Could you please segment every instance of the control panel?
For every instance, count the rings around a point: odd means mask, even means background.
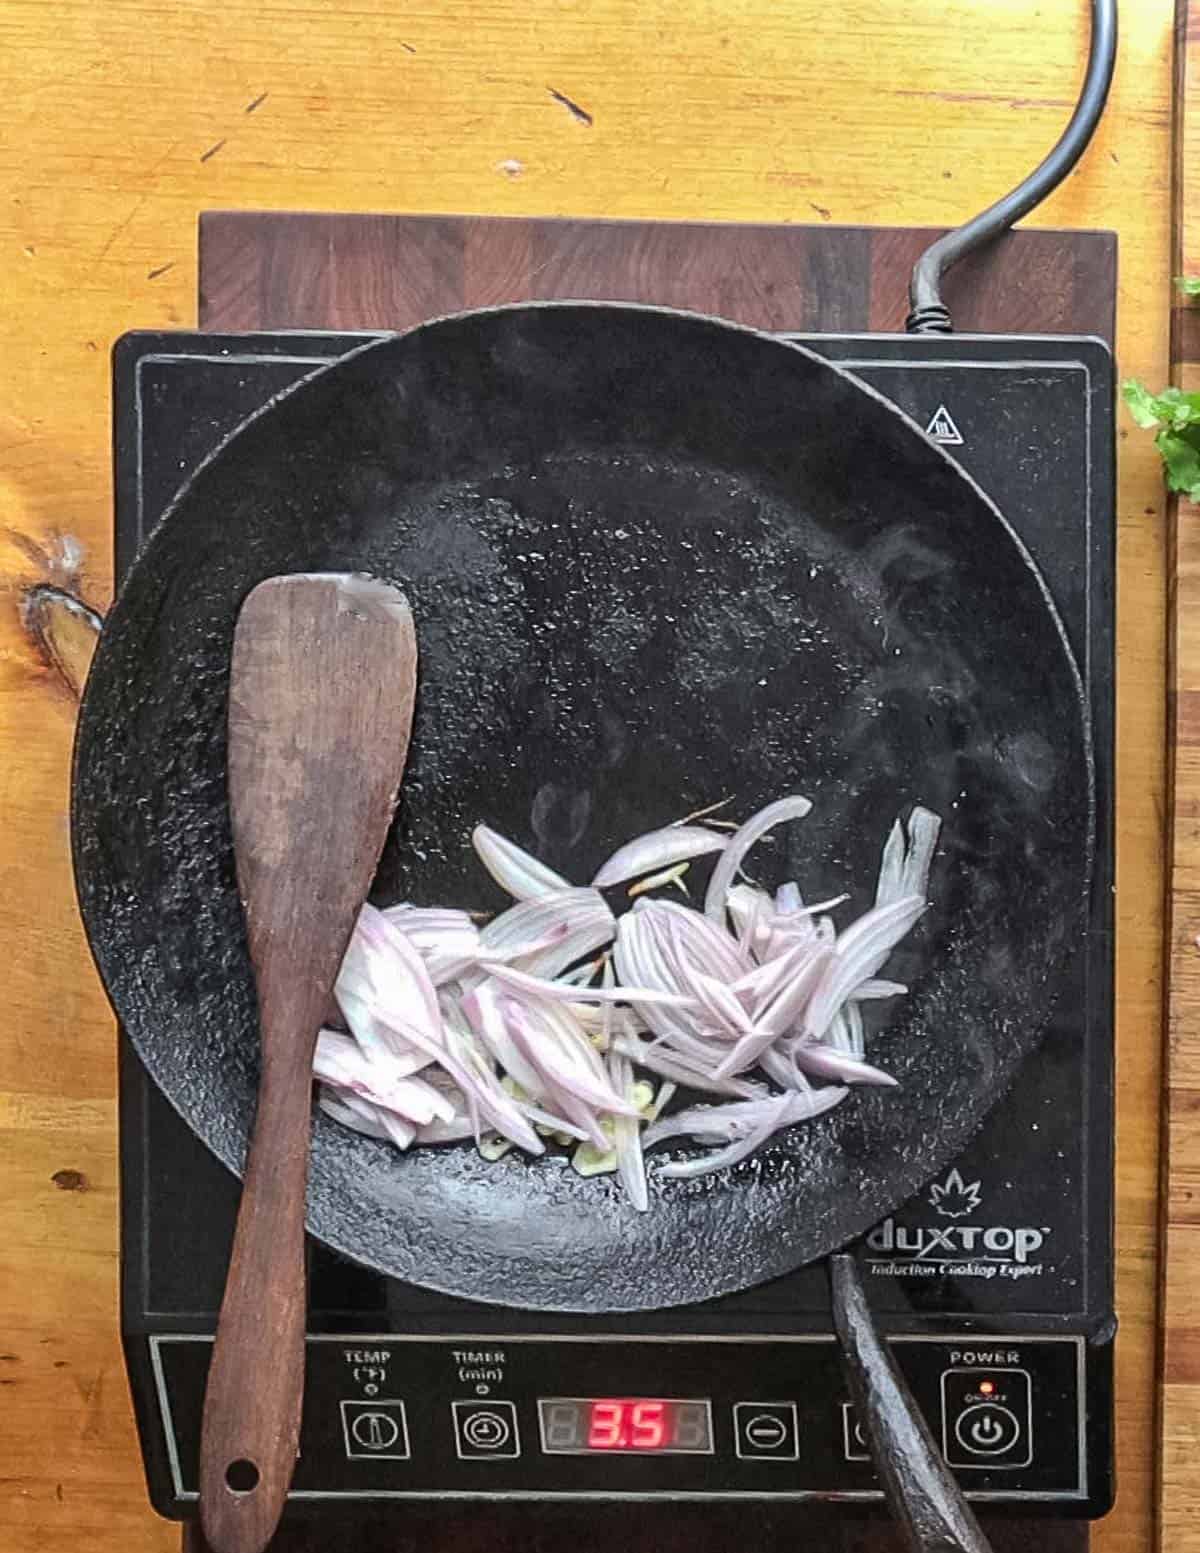
[[[573,1498],[875,1498],[880,1495],[863,1423],[849,1394],[837,1345],[830,1336],[708,1338],[542,1337],[381,1337],[310,1336],[301,1446],[292,1493],[302,1499]],[[1021,1337],[1000,1339],[901,1336],[890,1345],[947,1460],[970,1496],[982,1500],[1086,1502],[1098,1489],[1089,1483],[1085,1439],[1088,1352],[1082,1337]],[[212,1338],[175,1335],[149,1337],[150,1355],[177,1508],[196,1498],[200,1420]]]

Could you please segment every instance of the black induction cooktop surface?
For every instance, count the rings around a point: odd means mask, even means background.
[[[1078,1515],[1103,1511],[1111,1495],[1112,1073],[1113,363],[1099,340],[1045,337],[804,336],[803,342],[863,376],[949,449],[999,506],[1032,553],[1059,608],[1090,702],[1098,788],[1099,836],[1089,924],[1042,1046],[956,1165],[866,1236],[859,1249],[871,1298],[950,1463],[974,1497]],[[474,1305],[379,1277],[314,1244],[310,1247],[310,1355],[301,1456],[293,1497],[341,1502],[406,1497],[878,1497],[833,1351],[825,1271],[819,1266],[710,1304],[619,1319],[554,1317]],[[165,1514],[187,1514],[194,1505],[200,1399],[237,1205],[237,1185],[158,1094],[124,1039],[121,1056],[123,1327],[151,1493]],[[114,360],[117,572],[122,576],[180,484],[223,437],[276,392],[362,343],[365,337],[307,333],[236,336],[137,333],[120,341]],[[649,1392],[653,1406],[623,1437],[683,1430],[679,1450],[597,1445],[608,1425],[594,1404]]]

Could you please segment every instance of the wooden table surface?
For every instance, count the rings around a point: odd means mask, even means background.
[[[452,0],[403,8],[378,0],[320,7],[294,0],[203,5],[184,0],[0,0],[0,248],[6,271],[0,315],[0,569],[0,932],[10,973],[0,1070],[0,1541],[4,1553],[175,1549],[179,1531],[154,1520],[145,1503],[117,1336],[114,1035],[74,913],[66,823],[74,678],[89,623],[77,614],[58,621],[60,668],[50,667],[28,628],[53,616],[54,587],[67,586],[102,611],[111,590],[107,349],[122,330],[194,322],[196,211],[231,206],[935,224],[960,219],[1017,179],[1057,136],[1076,90],[1086,30],[1085,0],[850,0],[834,10],[816,0],[589,0]],[[1093,1539],[1101,1553],[1154,1544],[1158,1154],[1164,785],[1165,523],[1155,455],[1147,437],[1123,434],[1120,449],[1118,1103],[1119,1505]],[[1038,224],[1115,227],[1122,238],[1119,347],[1123,372],[1165,381],[1168,345],[1170,0],[1126,0],[1117,82],[1107,121],[1082,167],[1037,215]],[[1170,1539],[1170,1547],[1200,1546],[1200,1522]]]
[[[1200,653],[1200,507],[1182,500],[1170,510],[1169,564],[1174,608],[1169,622],[1170,706],[1168,787],[1173,824],[1168,850],[1169,883],[1167,941],[1169,961],[1168,1044],[1164,1084],[1162,1286],[1162,1392],[1160,1400],[1161,1537],[1165,1548],[1192,1534],[1200,1498],[1200,1295],[1200,1051]],[[1176,185],[1172,271],[1176,274],[1200,275],[1200,0],[1178,0],[1178,42],[1175,111]],[[1171,381],[1186,389],[1200,389],[1200,305],[1176,296],[1171,335]]]

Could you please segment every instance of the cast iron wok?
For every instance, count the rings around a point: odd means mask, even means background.
[[[377,882],[376,899],[501,907],[467,841],[482,818],[581,883],[618,842],[731,793],[739,816],[788,791],[812,797],[813,814],[752,857],[764,884],[795,876],[820,896],[848,886],[869,905],[882,841],[896,813],[919,800],[945,819],[929,912],[888,971],[912,987],[871,1050],[902,1083],[897,1091],[865,1090],[731,1172],[683,1184],[650,1177],[650,1212],[633,1212],[611,1179],[580,1179],[563,1160],[482,1162],[470,1146],[400,1154],[317,1117],[309,1194],[309,1228],[338,1251],[396,1277],[479,1300],[553,1310],[624,1311],[696,1301],[758,1283],[847,1243],[911,1195],[959,1152],[1039,1040],[1066,962],[1081,938],[1092,847],[1092,776],[1086,706],[1059,618],[1030,557],[988,498],[887,401],[815,355],[743,328],[656,309],[567,304],[517,307],[449,318],[363,349],[289,391],[248,422],[188,481],[136,563],[106,623],[80,714],[72,829],[79,895],[90,942],[114,1005],[148,1069],[189,1124],[231,1169],[240,1170],[256,1091],[256,1017],[234,874],[225,786],[225,703],[232,629],[241,600],[268,574],[359,568],[402,586],[418,620],[422,678],[403,798]]]

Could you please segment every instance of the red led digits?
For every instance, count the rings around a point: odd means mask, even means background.
[[[625,1406],[620,1400],[595,1400],[591,1405],[590,1423],[587,1443],[589,1448],[598,1450],[619,1448],[622,1443],[622,1426]]]
[[[640,1400],[631,1405],[632,1422],[631,1443],[637,1449],[658,1449],[662,1447],[666,1437],[665,1404],[660,1401]]]
[[[710,1401],[706,1399],[671,1399],[630,1397],[578,1398],[538,1398],[538,1405],[543,1451],[548,1455],[623,1452],[633,1455],[712,1454],[713,1448]]]
[[[615,1449],[660,1450],[667,1444],[667,1405],[664,1401],[647,1399],[597,1399],[590,1404],[587,1444],[589,1449],[602,1450]]]

